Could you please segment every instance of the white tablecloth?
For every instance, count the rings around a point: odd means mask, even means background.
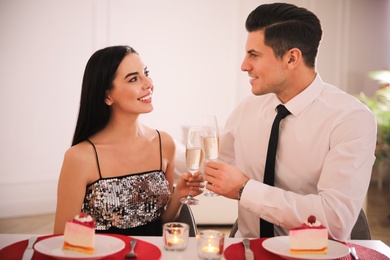
[[[196,247],[197,243],[196,238],[190,238],[188,246],[186,250],[182,252],[172,252],[166,251],[163,247],[163,242],[162,237],[148,237],[140,236],[139,239],[146,241],[155,245],[161,250],[162,254],[161,260],[189,260],[198,259]],[[385,255],[390,257],[390,247],[385,244],[381,241],[377,240],[350,240],[349,242],[359,245],[367,247],[375,250]],[[9,245],[19,241],[27,239],[32,236],[40,236],[42,235],[30,234],[0,234],[0,248],[3,248]],[[238,243],[242,240],[239,238],[225,238],[225,248],[234,243]]]

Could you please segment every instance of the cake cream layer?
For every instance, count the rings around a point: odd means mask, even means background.
[[[94,236],[95,232],[94,228],[93,228],[69,221],[69,222],[66,223],[66,226],[64,234],[64,242],[74,246],[80,246],[86,248],[94,248]]]
[[[302,229],[290,230],[289,234],[290,244],[290,250],[322,250],[328,246],[328,234],[326,228],[321,229],[317,228],[313,228],[311,229]]]

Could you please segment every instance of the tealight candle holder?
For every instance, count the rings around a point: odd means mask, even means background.
[[[224,233],[214,230],[203,230],[198,234],[197,238],[198,240],[197,245],[198,257],[203,260],[220,260],[222,257],[224,249]]]
[[[168,222],[170,223],[165,223],[163,226],[163,232],[164,248],[169,251],[182,251],[186,249],[188,241],[189,235],[189,225],[185,224],[186,223],[174,222]]]

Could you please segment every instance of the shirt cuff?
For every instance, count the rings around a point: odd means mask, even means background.
[[[246,184],[244,189],[241,195],[240,201],[239,202],[241,207],[249,211],[259,214],[259,207],[261,207],[261,202],[260,198],[262,198],[264,193],[269,187],[268,185],[264,185],[260,182],[252,179],[250,179]]]

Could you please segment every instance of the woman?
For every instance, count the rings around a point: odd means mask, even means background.
[[[86,66],[83,81],[79,114],[72,145],[65,154],[58,185],[54,234],[63,234],[66,220],[71,219],[82,211],[91,215],[95,220],[96,233],[115,233],[127,235],[162,235],[162,223],[174,220],[181,206],[180,198],[187,196],[190,188],[195,196],[202,192],[202,176],[198,173],[193,176],[183,173],[173,193],[174,163],[175,146],[173,138],[165,133],[150,128],[137,122],[139,115],[153,111],[152,98],[154,86],[147,69],[136,51],[128,46],[114,46],[100,50],[93,54]]]

